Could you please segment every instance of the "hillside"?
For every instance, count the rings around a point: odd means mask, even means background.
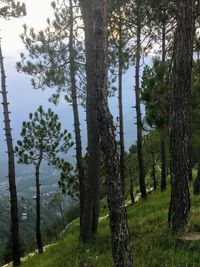
[[[167,218],[170,193],[168,185],[168,190],[163,193],[157,191],[150,194],[147,200],[139,201],[135,205],[127,207],[129,224],[131,235],[135,266],[138,267],[183,267],[190,266],[196,267],[200,266],[200,259],[199,255],[200,245],[200,241],[184,241],[178,236],[173,236],[167,225]],[[108,218],[105,218],[100,221],[98,234],[96,240],[84,245],[78,243],[78,222],[73,223],[63,234],[59,242],[54,243],[47,247],[43,255],[30,256],[26,258],[22,265],[24,267],[78,267],[82,266],[99,267],[109,267],[113,266],[110,248],[110,236],[108,222]],[[192,203],[190,222],[188,228],[188,232],[195,232],[196,238],[200,229],[200,197],[196,196],[192,196]],[[102,214],[105,214],[105,210],[102,210]]]

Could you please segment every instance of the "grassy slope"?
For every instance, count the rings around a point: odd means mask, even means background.
[[[137,203],[133,206],[128,207],[129,228],[130,228],[135,265],[137,267],[200,267],[200,242],[184,242],[179,240],[178,236],[174,237],[168,228],[167,223],[167,217],[169,202],[169,197],[170,193],[168,189],[165,193],[154,192],[149,195],[148,200],[144,200]],[[65,233],[62,239],[58,242],[49,247],[43,255],[30,257],[21,266],[26,267],[79,267],[81,262],[94,263],[90,266],[101,267],[113,267],[110,249],[110,236],[109,232],[108,219],[105,219],[100,222],[97,238],[92,242],[83,246],[78,243],[78,222],[71,226]],[[192,207],[190,219],[189,230],[200,231],[200,197],[192,197]]]

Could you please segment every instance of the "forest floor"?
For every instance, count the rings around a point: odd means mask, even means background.
[[[185,233],[179,233],[179,235],[173,235],[168,227],[167,220],[170,195],[169,184],[168,189],[162,193],[158,190],[149,194],[147,200],[141,200],[134,204],[127,207],[129,226],[131,234],[131,243],[133,252],[135,267],[200,267],[200,196],[193,196],[192,192],[190,220]],[[102,206],[101,216],[106,218],[100,220],[98,232],[96,239],[86,244],[81,244],[78,242],[79,236],[79,226],[77,220],[66,229],[62,234],[62,239],[46,248],[43,255],[27,256],[21,267],[78,267],[82,266],[93,267],[113,267],[111,252],[109,224],[106,214],[105,201]]]

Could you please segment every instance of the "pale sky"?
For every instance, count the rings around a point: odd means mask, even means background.
[[[51,18],[53,14],[53,10],[50,4],[51,4],[52,0],[24,0],[23,2],[26,4],[27,14],[24,18],[16,19],[11,19],[8,21],[1,19],[0,24],[0,36],[2,39],[2,49],[5,59],[4,61],[7,78],[8,98],[10,103],[11,117],[11,122],[13,130],[14,142],[15,143],[19,137],[21,129],[22,121],[28,119],[28,114],[36,110],[39,105],[43,105],[45,107],[51,107],[59,116],[65,128],[72,132],[73,130],[73,119],[71,107],[64,101],[56,107],[48,102],[48,98],[53,94],[53,90],[48,90],[42,91],[33,89],[30,83],[30,77],[16,71],[16,61],[19,60],[19,55],[24,49],[24,47],[19,36],[23,31],[22,25],[25,24],[38,30],[42,30],[46,25],[46,19]],[[130,107],[134,106],[133,77],[134,77],[133,68],[124,76],[124,98],[125,136],[127,149],[135,140],[134,110]],[[4,134],[2,124],[3,119],[1,109],[0,112],[0,160],[1,162],[2,154],[5,150]],[[85,114],[81,108],[80,112],[80,116],[84,148],[86,145],[86,135]],[[117,96],[109,101],[111,110],[116,118],[118,105],[117,102]]]
[[[33,89],[30,83],[30,77],[29,77],[22,73],[17,73],[16,68],[16,61],[20,60],[19,54],[24,50],[24,46],[19,36],[23,31],[23,24],[26,24],[30,27],[40,30],[46,27],[46,19],[50,17],[51,18],[53,14],[53,10],[51,6],[51,0],[27,0],[23,1],[26,4],[27,14],[24,18],[5,20],[1,19],[0,24],[0,36],[2,40],[2,49],[4,57],[4,62],[7,79],[8,95],[8,101],[10,102],[11,118],[11,122],[13,130],[13,137],[18,140],[21,129],[22,121],[28,119],[28,113],[35,111],[40,104],[47,107],[51,107],[57,114],[58,112],[60,118],[63,122],[65,128],[72,130],[72,117],[71,108],[67,105],[65,101],[62,101],[58,108],[48,102],[48,99],[54,91],[48,90],[43,91],[39,90],[33,90]],[[2,126],[0,129],[0,152],[5,145]],[[0,125],[2,125],[2,112],[0,112]]]
[[[20,39],[19,35],[23,32],[23,28],[22,25],[24,24],[28,24],[26,25],[31,26],[37,30],[39,30],[43,29],[46,24],[46,20],[48,17],[51,18],[53,13],[53,8],[52,10],[51,4],[52,0],[24,0],[23,2],[26,4],[27,14],[25,17],[18,19],[10,19],[9,21],[1,19],[0,24],[0,28],[1,30],[0,35],[2,39],[2,47],[4,51],[4,55],[10,57],[17,57],[18,59],[19,52],[22,48],[23,50],[23,45]]]

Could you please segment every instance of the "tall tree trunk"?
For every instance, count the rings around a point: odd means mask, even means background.
[[[119,162],[113,122],[113,119],[108,108],[108,104],[107,99],[108,95],[107,84],[107,46],[106,37],[107,25],[106,21],[107,5],[107,1],[105,0],[100,1],[96,0],[80,0],[85,25],[86,45],[86,54],[87,76],[89,84],[91,83],[92,88],[93,88],[97,106],[98,124],[100,136],[102,151],[104,155],[105,165],[107,172],[108,200],[108,204],[110,212],[110,221],[112,245],[112,250],[115,267],[133,267],[130,246],[130,236],[127,223],[127,216],[123,201],[122,181],[120,175]],[[91,76],[92,73],[93,83],[90,82]]]
[[[69,1],[70,5],[70,36],[69,40],[70,62],[70,75],[72,103],[74,120],[74,130],[75,134],[76,150],[76,156],[78,172],[79,183],[80,201],[80,225],[82,224],[81,223],[84,207],[86,188],[85,174],[84,169],[82,155],[82,145],[80,129],[80,124],[78,108],[77,97],[76,76],[75,52],[74,47],[74,26],[73,7],[72,0]]]
[[[130,189],[129,187],[130,193],[131,202],[133,205],[135,201],[134,197],[133,188],[133,178],[134,177],[130,176]]]
[[[61,200],[59,200],[59,207],[62,221],[63,227],[65,230],[65,223],[63,214],[63,210]]]
[[[40,175],[39,171],[41,162],[41,157],[39,161],[39,162],[36,167],[35,178],[36,176],[36,239],[37,243],[38,253],[43,253],[43,249],[41,233],[41,219],[40,202],[40,181],[39,177]]]
[[[91,24],[92,18],[92,9],[91,0],[80,0],[80,4],[81,4],[85,29],[86,58],[86,66],[87,86],[86,109],[87,128],[88,146],[88,162],[86,194],[85,199],[84,211],[82,216],[81,225],[81,230],[80,237],[82,241],[86,241],[94,236],[97,230],[99,214],[100,191],[100,154],[99,133],[97,117],[97,104],[94,79],[95,75],[95,66],[96,62],[95,55],[93,49],[93,25]]]
[[[156,176],[155,166],[155,162],[153,159],[152,166],[152,173],[153,183],[154,189],[155,191],[157,187]]]
[[[178,17],[176,35],[176,48],[175,55],[174,76],[173,99],[172,103],[171,124],[170,140],[171,150],[171,200],[169,212],[169,226],[175,231],[184,228],[188,221],[188,216],[190,208],[190,200],[188,184],[190,173],[190,153],[189,149],[190,145],[190,105],[191,83],[192,60],[193,54],[194,19],[194,0],[183,0],[178,2],[177,1],[178,9]]]
[[[141,27],[140,8],[140,4],[138,0],[136,1],[137,17],[137,35],[136,56],[135,77],[135,90],[136,106],[136,110],[137,130],[137,153],[139,169],[139,180],[141,195],[142,198],[145,198],[147,195],[146,191],[145,178],[144,161],[143,156],[142,135],[142,120],[141,116],[140,97],[140,70],[141,50]]]
[[[107,74],[108,70],[107,61],[107,40],[106,36],[107,28],[107,21],[106,17],[107,11],[107,0],[91,0],[92,8],[92,19],[91,24],[93,28],[93,32],[92,39],[94,40],[93,47],[95,62],[95,68],[94,77],[97,103],[99,127],[102,152],[103,152],[105,165],[107,174],[107,182],[109,214],[111,231],[112,247],[112,251],[115,267],[132,267],[133,265],[130,244],[130,236],[128,228],[126,210],[123,201],[123,194],[122,181],[120,175],[120,169],[117,148],[117,144],[115,138],[115,130],[113,122],[113,119],[108,107],[108,92],[107,88],[108,80]]]
[[[12,137],[10,122],[8,104],[7,98],[6,83],[6,79],[3,61],[2,51],[0,45],[0,60],[1,74],[1,78],[2,92],[1,90],[3,101],[2,100],[3,108],[3,113],[4,117],[5,133],[6,138],[8,153],[8,175],[9,181],[10,201],[11,221],[11,225],[12,247],[12,251],[13,265],[16,266],[20,265],[20,251],[19,230],[18,205],[17,200],[17,194],[15,176],[15,166],[14,153]]]
[[[166,147],[163,135],[163,131],[161,130],[160,138],[161,158],[161,164],[162,162],[161,171],[161,191],[164,191],[166,188]],[[166,59],[166,24],[165,19],[162,24],[162,62],[165,63]],[[164,8],[164,13],[165,11],[165,6]]]
[[[122,89],[122,84],[123,66],[123,61],[122,56],[123,58],[122,52],[123,54],[122,47],[122,25],[121,10],[119,10],[119,17],[120,15],[119,24],[119,43],[118,52],[119,56],[118,61],[119,61],[118,72],[118,96],[119,114],[119,120],[120,138],[120,172],[122,181],[123,191],[124,192],[125,183],[124,180],[125,179],[124,174],[125,170],[124,155],[124,134],[123,115],[123,108]]]
[[[161,170],[161,191],[164,191],[166,188],[166,150],[165,141],[163,140],[162,133],[161,134],[161,161],[162,165]]]

